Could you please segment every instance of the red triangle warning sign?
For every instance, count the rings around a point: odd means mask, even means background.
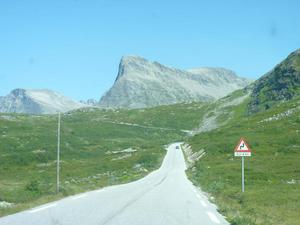
[[[235,149],[235,156],[251,156],[251,150],[249,146],[245,140],[244,138],[241,138],[238,144]]]

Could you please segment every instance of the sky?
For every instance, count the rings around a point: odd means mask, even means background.
[[[45,88],[58,91],[76,100],[82,100],[93,98],[98,100],[112,85],[117,75],[119,61],[123,55],[138,55],[169,66],[181,69],[189,69],[203,66],[222,67],[234,70],[238,75],[254,79],[258,78],[270,70],[290,53],[300,47],[300,0],[294,0],[187,0],[43,0],[18,0],[10,1],[0,0],[0,96],[7,95],[13,88],[29,88],[34,89]]]

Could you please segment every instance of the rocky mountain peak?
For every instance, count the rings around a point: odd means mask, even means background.
[[[15,89],[11,91],[11,95],[15,97],[24,98],[26,95],[26,90],[24,89],[18,88],[16,89]]]
[[[169,67],[157,62],[153,62],[138,56],[124,56],[121,60],[117,78],[113,86],[100,100],[100,106],[107,107],[117,107],[134,108],[153,107],[153,106],[195,101],[205,101],[220,98],[237,89],[242,88],[249,84],[249,80],[236,76],[233,72],[225,69],[215,68],[200,68],[195,71],[186,71]]]
[[[119,66],[118,76],[117,76],[116,80],[120,79],[124,74],[126,74],[130,73],[131,70],[142,70],[144,66],[146,66],[149,62],[145,59],[141,57],[132,55],[127,55],[129,56],[123,56],[121,59]]]
[[[121,59],[121,64],[125,64],[130,65],[131,63],[134,64],[138,63],[139,64],[147,64],[149,61],[146,59],[142,57],[135,55],[125,55],[127,56],[123,56]]]

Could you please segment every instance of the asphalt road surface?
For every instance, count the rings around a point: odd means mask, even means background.
[[[182,151],[176,148],[176,143],[169,146],[168,151],[162,165],[158,170],[151,173],[143,179],[128,184],[113,186],[73,196],[32,209],[6,217],[0,218],[0,225],[204,225],[229,224],[217,211],[215,206],[209,202],[204,194],[192,185],[192,184],[187,178],[185,172],[186,167]]]

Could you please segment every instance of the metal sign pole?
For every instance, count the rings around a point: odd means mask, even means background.
[[[245,157],[250,157],[251,155],[251,150],[249,146],[245,140],[244,138],[241,138],[238,145],[236,147],[234,151],[234,155],[238,157],[242,157],[242,188],[242,192],[246,191],[245,190],[244,178],[244,163]]]
[[[60,122],[61,118],[60,117],[60,113],[59,111],[58,118],[58,124],[57,139],[57,193],[59,193],[60,179],[59,175],[60,171]]]
[[[244,192],[244,155],[242,158],[242,192]]]

